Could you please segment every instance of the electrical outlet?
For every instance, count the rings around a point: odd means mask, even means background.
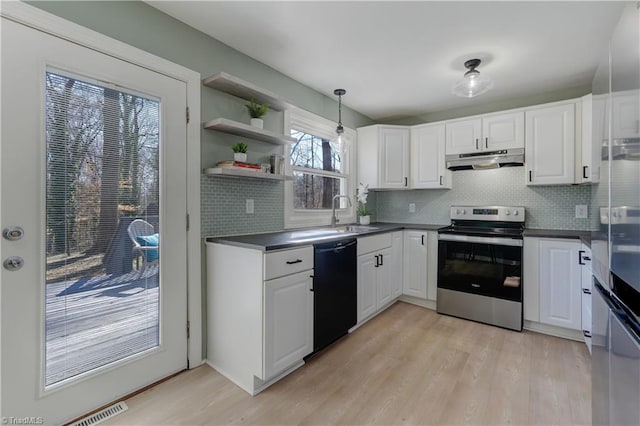
[[[246,213],[249,214],[254,214],[254,200],[252,199],[246,199]]]
[[[587,205],[576,205],[575,208],[575,218],[585,219],[588,218],[588,210]]]
[[[415,203],[409,203],[409,212],[411,213],[415,213],[416,209],[416,207]]]

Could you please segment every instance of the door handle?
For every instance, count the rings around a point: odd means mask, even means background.
[[[583,257],[582,259],[582,257],[585,252],[584,250],[579,250],[579,258],[578,260],[580,265],[584,265],[586,264],[582,262]]]
[[[379,255],[375,255],[376,261],[375,268],[376,266],[376,268],[380,266],[379,259]]]
[[[380,266],[383,266],[383,256],[384,255],[380,254]]]
[[[443,177],[442,174],[439,178],[439,181],[441,187],[443,184]]]
[[[297,259],[293,261],[286,261],[286,264],[290,265],[300,263],[302,263],[302,260],[301,259]]]
[[[588,294],[592,294],[591,290],[586,288],[584,288],[582,289],[583,293]]]
[[[478,146],[479,139],[477,137],[475,140],[476,146],[476,150],[480,149],[479,148],[479,144]]]
[[[588,178],[587,173],[588,166],[583,166],[583,178],[587,179]]]
[[[421,235],[421,243],[424,247],[424,235],[425,234]]]
[[[488,148],[488,137],[485,137],[485,147]]]
[[[407,187],[408,185],[408,178],[406,177],[404,178],[405,182],[404,186]]]
[[[3,264],[4,268],[8,270],[9,271],[16,271],[20,269],[24,266],[24,260],[22,257],[16,256],[12,256],[4,260]]]
[[[592,337],[591,332],[587,331],[588,330],[583,330],[583,333],[584,337],[589,338],[591,338]]]
[[[530,169],[529,174],[529,182],[532,182],[532,172]]]

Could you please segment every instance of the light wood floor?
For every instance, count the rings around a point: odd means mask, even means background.
[[[467,424],[562,425],[591,423],[590,356],[584,344],[530,332],[519,333],[438,314],[430,310],[399,302],[310,361],[301,368],[255,397],[251,397],[208,366],[203,366],[184,373],[128,400],[129,411],[113,418],[109,424],[143,425],[180,424],[190,425],[257,424],[261,425],[320,424],[366,425],[429,424],[450,425]]]

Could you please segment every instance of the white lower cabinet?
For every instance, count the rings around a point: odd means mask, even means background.
[[[399,271],[402,276],[402,247],[399,242],[403,231],[358,238],[358,250],[357,269],[358,273],[357,284],[357,322],[360,324],[382,310],[400,295],[400,288],[397,282],[399,278],[395,276]]]
[[[590,248],[584,244],[582,244],[580,255],[581,279],[581,287],[582,292],[581,297],[581,316],[582,330],[585,341],[590,352],[591,352],[592,332],[592,278],[591,259],[592,257]]]
[[[270,378],[281,372],[313,351],[313,294],[311,290],[313,283],[310,271],[300,273],[271,280],[264,282],[264,370],[266,378]]]
[[[281,376],[303,364],[303,357],[313,352],[313,246],[270,252],[216,243],[206,243],[207,249],[207,362],[219,372],[249,393],[255,395]]]
[[[425,231],[408,230],[404,232],[404,263],[403,294],[409,296],[425,299],[427,298],[427,251],[428,233]]]
[[[582,244],[576,240],[541,240],[540,245],[540,322],[546,324],[577,330],[581,330],[582,325],[581,316],[581,270],[578,261],[578,253]]]
[[[438,246],[437,231],[404,230],[404,248],[403,257],[404,271],[403,282],[403,295],[435,301],[437,296],[437,266]]]
[[[392,258],[390,272],[391,276],[390,279],[391,294],[393,299],[400,297],[403,291],[403,279],[404,273],[403,268],[404,246],[404,231],[398,231],[393,233],[392,234],[392,241],[391,254]]]
[[[524,282],[524,319],[530,321],[571,330],[582,330],[582,273],[579,256],[582,245],[580,241],[575,239],[543,238],[524,238]]]

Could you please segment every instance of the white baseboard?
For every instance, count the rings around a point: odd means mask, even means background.
[[[432,300],[424,299],[406,295],[402,295],[399,299],[400,301],[412,304],[436,311],[436,301]]]
[[[584,337],[581,331],[563,328],[531,321],[525,320],[524,322],[523,329],[553,336],[567,339],[582,342],[584,342]]]

